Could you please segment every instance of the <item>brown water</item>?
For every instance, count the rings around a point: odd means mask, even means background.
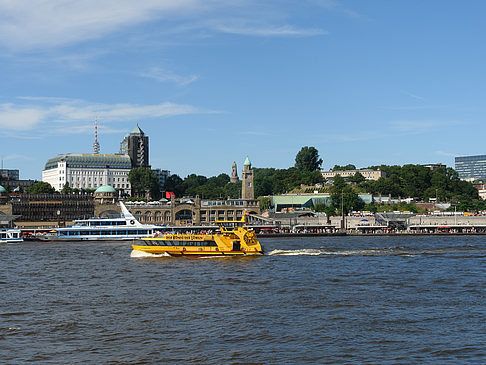
[[[0,265],[0,362],[5,363],[88,363],[139,364],[162,363],[246,364],[383,363],[486,363],[486,237],[453,237],[327,237],[284,239],[260,239],[268,254],[254,258],[130,258],[131,248],[128,243],[103,242],[95,243],[29,243],[0,246],[2,257]]]

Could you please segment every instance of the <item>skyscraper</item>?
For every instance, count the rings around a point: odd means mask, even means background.
[[[478,155],[474,156],[455,157],[455,169],[459,175],[461,179],[465,180],[486,179],[486,155]]]
[[[127,135],[120,144],[120,154],[128,154],[132,162],[132,168],[143,167],[150,168],[149,161],[149,143],[148,138],[140,128],[137,123],[137,125],[128,136]]]

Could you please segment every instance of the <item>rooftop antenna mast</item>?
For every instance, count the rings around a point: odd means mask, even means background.
[[[99,154],[100,150],[100,145],[97,138],[97,119],[95,119],[95,141],[93,145],[93,150],[94,154]]]

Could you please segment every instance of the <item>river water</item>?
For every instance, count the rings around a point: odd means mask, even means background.
[[[486,236],[408,237],[331,237],[260,239],[266,251],[265,256],[253,258],[132,258],[130,243],[103,242],[79,243],[28,243],[1,246],[0,277],[0,363],[66,364],[71,363],[140,364],[163,363],[243,364],[408,363],[486,363]]]

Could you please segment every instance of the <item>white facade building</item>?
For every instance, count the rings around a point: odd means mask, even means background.
[[[42,173],[42,182],[48,182],[56,191],[61,191],[67,181],[71,188],[86,189],[96,189],[101,186],[105,185],[109,185],[126,194],[131,194],[131,186],[128,177],[131,167],[131,161],[129,155],[115,154],[61,154],[48,160]]]
[[[358,172],[367,180],[377,180],[382,177],[387,177],[384,171],[379,170],[365,169],[357,170],[335,171],[332,170],[328,171],[321,171],[322,176],[326,179],[333,178],[337,175],[339,175],[344,178],[352,177]]]

